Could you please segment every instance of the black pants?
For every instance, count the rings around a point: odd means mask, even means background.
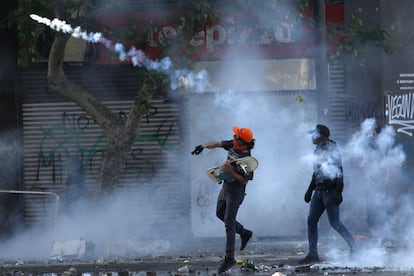
[[[243,201],[245,196],[244,190],[240,189],[234,189],[231,187],[227,187],[225,183],[219,194],[217,203],[216,212],[217,217],[224,222],[226,231],[226,258],[234,258],[235,244],[235,233],[242,235],[245,231],[244,227],[236,219],[237,213],[239,208]]]

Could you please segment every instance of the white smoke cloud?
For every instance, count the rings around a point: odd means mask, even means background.
[[[231,91],[217,92],[210,96],[205,95],[191,98],[189,106],[192,116],[190,121],[191,137],[189,143],[192,147],[210,141],[218,141],[232,139],[233,135],[232,126],[247,127],[253,131],[256,145],[252,152],[259,162],[259,166],[254,175],[254,179],[248,183],[246,190],[246,197],[239,211],[238,219],[246,228],[250,229],[258,236],[298,235],[302,235],[305,230],[307,206],[303,199],[303,195],[311,178],[312,172],[312,160],[307,157],[312,155],[313,147],[310,137],[307,133],[315,125],[305,121],[306,111],[306,104],[298,103],[293,96],[256,93],[254,95]],[[206,188],[220,189],[206,177],[204,171],[207,167],[224,162],[227,153],[222,149],[204,150],[201,155],[191,157],[192,166],[191,174],[193,194],[193,198]],[[222,236],[224,232],[224,226],[215,216],[215,203],[219,192],[215,191],[202,196],[209,198],[212,208],[199,210],[208,214],[211,219],[208,224],[199,222],[194,218],[194,235]]]
[[[410,217],[406,212],[412,208],[400,190],[404,185],[401,169],[406,159],[406,155],[401,145],[396,143],[396,131],[390,126],[384,126],[375,137],[374,130],[378,127],[375,119],[367,118],[361,123],[360,127],[341,148],[343,160],[345,178],[344,201],[342,205],[342,220],[352,233],[367,238],[357,239],[359,251],[351,260],[332,249],[338,246],[338,241],[329,243],[327,253],[331,260],[340,260],[344,264],[356,266],[373,266],[390,267],[404,265],[402,259],[394,256],[407,253],[391,252],[389,246],[398,246],[402,239],[407,233],[408,225],[412,224]],[[398,219],[404,217],[405,223]],[[408,254],[412,256],[414,252]]]
[[[374,118],[368,118],[361,125],[361,129],[354,134],[343,150],[344,154],[344,159],[357,159],[360,165],[366,167],[370,174],[375,174],[382,172],[386,169],[400,168],[406,158],[406,157],[401,145],[395,145],[395,136],[396,134],[392,126],[385,126],[376,137],[372,133],[377,126]]]
[[[71,203],[70,210],[66,209],[62,205],[56,220],[44,217],[44,225],[29,227],[23,231],[16,231],[13,236],[0,244],[0,260],[46,260],[57,257],[52,255],[52,242],[60,242],[86,240],[94,245],[93,258],[110,258],[109,246],[116,243],[126,247],[131,242],[144,244],[149,241],[171,241],[176,247],[179,240],[188,236],[187,231],[179,227],[181,222],[178,218],[162,219],[162,225],[159,218],[147,214],[159,213],[163,209],[172,207],[168,202],[162,202],[163,195],[170,187],[165,185],[156,190],[140,187],[119,189],[107,198],[102,200],[95,200],[92,195],[80,194],[78,200]],[[163,255],[170,247],[161,248],[155,247],[145,249],[137,246],[133,252],[127,252],[123,257],[131,256],[156,255]],[[156,178],[153,185],[159,185]],[[72,256],[68,258],[78,259],[78,256]],[[73,247],[67,247],[66,250],[73,250]],[[177,233],[178,228],[181,232]]]
[[[165,74],[170,78],[171,88],[174,90],[181,87],[188,89],[192,89],[198,92],[203,92],[210,86],[208,78],[208,74],[206,70],[201,70],[195,73],[187,70],[174,67],[170,57],[165,57],[158,61],[149,59],[142,50],[131,47],[128,51],[121,42],[113,42],[107,39],[99,32],[87,32],[82,30],[79,26],[74,28],[64,20],[60,20],[56,18],[52,20],[35,14],[31,14],[30,17],[39,23],[43,24],[56,31],[66,33],[76,38],[80,38],[88,42],[95,43],[101,43],[108,49],[117,54],[120,61],[131,61],[134,67],[143,67],[149,70],[156,71]]]
[[[239,214],[238,219],[258,235],[276,236],[289,234],[294,235],[305,233],[306,225],[306,216],[309,206],[303,202],[303,195],[310,181],[314,158],[311,137],[306,134],[309,129],[314,127],[314,122],[305,121],[303,110],[285,102],[287,98],[259,95],[248,98],[229,90],[225,92],[220,92],[211,97],[202,97],[194,99],[190,107],[192,136],[190,142],[191,146],[211,140],[230,139],[232,126],[249,127],[253,129],[257,142],[253,154],[259,161],[259,167],[252,182],[248,184],[247,195]],[[384,127],[375,141],[376,147],[372,148],[371,133],[377,123],[372,119],[367,119],[361,125],[361,129],[354,134],[347,143],[340,147],[343,159],[345,178],[344,202],[341,206],[343,220],[359,224],[364,222],[367,205],[374,203],[381,207],[378,213],[385,211],[385,216],[379,218],[382,224],[373,231],[379,238],[395,236],[395,220],[386,213],[393,208],[393,217],[411,218],[412,204],[403,199],[400,206],[395,206],[396,199],[400,197],[392,188],[398,187],[400,169],[405,159],[405,154],[400,145],[395,145],[395,133],[391,126]],[[129,223],[125,218],[111,219],[121,210],[126,209],[124,203],[124,195],[113,201],[115,205],[95,210],[94,216],[88,216],[71,219],[62,219],[58,231],[44,232],[32,239],[32,235],[23,236],[15,243],[10,242],[2,245],[3,257],[12,252],[21,257],[22,252],[39,256],[47,256],[51,238],[70,239],[86,238],[102,244],[116,233],[118,239],[132,239],[148,236],[148,226],[150,222],[134,218],[137,225],[135,234],[123,227]],[[121,44],[108,41],[99,33],[86,33],[78,27],[74,28],[62,21],[56,19],[52,21],[32,14],[33,19],[52,28],[95,43],[101,43],[118,54],[120,60],[131,60],[134,66],[143,66],[148,69],[160,71],[170,76],[172,89],[189,86],[198,91],[204,91],[208,85],[208,74],[203,70],[196,74],[180,69],[174,70],[170,59],[166,58],[160,61],[149,61],[143,52],[132,47],[128,50]],[[350,263],[360,266],[374,266],[395,265],[411,265],[410,260],[414,253],[401,254],[401,258],[390,258],[385,255],[384,243],[374,242],[364,249],[356,261]],[[198,172],[193,167],[192,181],[205,181],[204,169],[210,164],[224,158],[224,152],[207,153],[203,156],[199,156],[197,162],[201,168]],[[224,234],[224,226],[215,218],[213,202],[209,212],[209,234],[217,228],[222,237]],[[400,229],[399,234],[412,236],[412,223],[408,222],[405,229]],[[329,257],[341,256],[333,250],[327,249]],[[376,179],[373,184],[368,185],[367,177]],[[329,245],[333,248],[339,244],[336,242]],[[212,194],[212,203],[217,195]],[[212,190],[218,188],[215,186],[207,189]],[[103,249],[97,254],[105,254]],[[148,204],[148,212],[152,211]]]

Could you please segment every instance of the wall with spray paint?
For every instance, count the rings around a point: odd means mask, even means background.
[[[22,105],[24,184],[26,190],[61,192],[64,188],[68,175],[67,168],[72,157],[79,157],[84,176],[84,196],[89,200],[77,212],[88,212],[92,207],[94,199],[99,190],[96,180],[100,171],[100,165],[105,152],[105,135],[93,119],[73,103],[68,102],[56,95],[46,93],[44,82],[32,81],[31,76],[46,74],[45,67],[39,66],[22,72],[20,79],[23,84],[23,101]],[[180,156],[180,134],[178,104],[163,98],[151,100],[150,113],[142,120],[140,131],[125,164],[118,190],[137,189],[141,191],[130,198],[130,207],[124,211],[124,215],[133,217],[140,213],[140,218],[180,217],[187,208],[181,196],[171,196],[180,193],[184,183],[170,175],[180,175],[182,163]],[[139,82],[134,73],[118,72],[119,79],[113,70],[100,71],[102,75],[97,78],[81,68],[74,68],[68,70],[70,77],[81,83],[87,80],[91,92],[105,99],[104,103],[121,118],[125,118],[133,101],[124,99],[132,96]],[[53,218],[54,204],[53,198],[25,195],[25,221],[29,224],[49,224]],[[139,208],[148,205],[150,201],[160,201],[151,215],[146,208]],[[123,84],[121,88],[111,80],[116,80]],[[167,183],[174,185],[176,189],[170,190]],[[180,203],[178,208],[170,207],[178,202]]]
[[[414,40],[413,34],[407,30],[412,29],[412,25],[409,23],[414,5],[413,1],[400,0],[395,3],[381,2],[381,23],[384,28],[393,28],[396,35],[396,40],[397,50],[391,55],[382,55],[382,86],[381,93],[383,104],[384,116],[386,124],[393,126],[397,133],[397,139],[402,144],[407,155],[407,160],[404,169],[405,187],[411,192],[414,186],[412,167],[414,164],[414,141],[413,137],[414,131],[413,117],[414,103],[413,99],[414,85],[414,68],[411,61],[412,51],[412,44]]]

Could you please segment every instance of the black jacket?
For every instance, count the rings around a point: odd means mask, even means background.
[[[315,149],[314,154],[315,159],[313,167],[314,171],[312,176],[311,185],[316,190],[326,190],[337,189],[342,192],[343,188],[343,175],[342,160],[340,152],[335,142],[330,140],[325,144],[321,145],[317,145]]]

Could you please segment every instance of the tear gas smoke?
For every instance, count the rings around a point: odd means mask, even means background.
[[[377,266],[390,267],[408,264],[397,256],[401,255],[397,251],[392,255],[387,252],[387,244],[405,243],[404,238],[410,236],[412,223],[409,213],[412,207],[402,190],[405,184],[402,174],[402,166],[407,158],[401,144],[396,144],[396,133],[392,126],[385,126],[378,132],[374,132],[378,128],[376,120],[372,118],[367,118],[361,124],[359,130],[354,133],[346,143],[340,146],[344,169],[344,202],[341,206],[343,220],[353,234],[361,234],[368,236],[368,240],[357,240],[361,245],[360,251],[349,265],[364,266]],[[334,251],[338,246],[338,240],[328,245],[328,254],[334,259],[340,260],[344,257]],[[413,252],[406,252],[402,255],[408,254],[412,256]]]
[[[275,236],[304,234],[306,230],[306,216],[309,206],[303,202],[303,196],[312,175],[312,165],[314,158],[311,138],[305,134],[315,125],[301,106],[292,106],[289,97],[280,97],[257,94],[253,97],[246,97],[241,93],[228,91],[209,97],[193,97],[189,106],[191,137],[184,137],[183,143],[192,146],[211,140],[224,140],[232,137],[231,129],[233,125],[251,127],[257,142],[252,154],[259,159],[259,167],[252,182],[247,188],[247,195],[239,214],[238,219],[254,231],[255,235],[267,234]],[[361,124],[361,130],[355,133],[347,143],[339,146],[342,156],[345,177],[344,202],[341,206],[343,222],[359,224],[364,223],[367,208],[372,204],[380,214],[392,210],[392,215],[380,216],[374,232],[378,237],[401,236],[412,237],[410,216],[408,210],[414,209],[408,200],[402,200],[399,206],[395,206],[396,193],[393,189],[401,182],[399,176],[401,166],[405,159],[405,155],[400,145],[395,145],[395,134],[391,126],[383,128],[372,147],[371,131],[376,122],[369,118]],[[95,208],[92,215],[80,212],[80,217],[76,219],[62,219],[58,232],[60,239],[76,239],[83,238],[104,243],[115,236],[120,240],[148,238],[151,228],[147,221],[142,221],[137,217],[116,217],[122,211],[131,210],[138,207],[125,206],[124,197],[134,197],[130,202],[137,204],[141,201],[147,203],[148,213],[154,213],[152,203],[160,204],[159,197],[149,203],[150,192],[139,190],[118,197],[105,208]],[[109,49],[118,54],[120,60],[130,60],[134,66],[140,66],[166,74],[170,77],[172,89],[183,87],[193,87],[199,92],[207,87],[207,73],[203,70],[196,74],[180,69],[175,69],[170,59],[166,57],[160,61],[150,61],[142,51],[134,48],[127,50],[121,43],[114,43],[104,38],[101,33],[88,33],[57,19],[51,20],[32,14],[30,18],[57,31],[67,33],[93,43],[102,43]],[[224,226],[215,218],[214,201],[217,196],[217,187],[210,183],[204,173],[204,169],[217,161],[222,161],[226,153],[218,151],[205,151],[196,161],[192,161],[196,166],[190,170],[191,181],[195,183],[192,193],[192,199],[201,194],[208,199],[205,203],[211,203],[203,211],[205,224],[196,225],[191,231],[204,231],[210,234],[217,230],[221,237],[224,235]],[[36,238],[22,238],[2,244],[1,257],[13,255],[22,257],[22,253],[47,254],[49,249],[37,250],[38,246],[50,246],[49,237],[36,233]],[[404,253],[405,259],[388,259],[383,255],[384,247],[379,245],[363,251],[356,265],[372,265],[382,266],[396,264],[410,264],[413,252]],[[324,253],[330,258],[337,256],[342,263],[340,254],[332,248],[340,248],[340,241],[335,240]],[[405,225],[396,232],[393,217],[401,217],[405,219]],[[367,176],[375,177],[376,181],[368,186]],[[385,173],[393,179],[393,183],[387,183]],[[356,226],[348,228],[353,233],[357,233]],[[114,223],[113,216],[120,223]],[[321,232],[320,239],[325,237]]]
[[[389,168],[400,168],[406,158],[406,157],[401,145],[395,145],[395,132],[392,126],[386,126],[377,134],[373,133],[378,126],[374,118],[369,118],[362,122],[360,130],[355,133],[343,150],[344,154],[344,158],[349,159],[353,158],[358,161],[359,165],[368,169],[370,174],[374,174],[375,175]]]
[[[117,54],[120,61],[131,61],[134,67],[143,67],[149,70],[162,73],[168,76],[170,80],[170,87],[174,90],[183,87],[186,89],[193,89],[197,92],[205,91],[209,86],[208,75],[207,71],[203,70],[195,73],[185,69],[175,68],[170,57],[164,57],[159,61],[155,61],[148,58],[142,50],[132,47],[127,50],[123,44],[118,42],[113,42],[107,39],[99,32],[87,32],[83,30],[78,26],[73,28],[71,25],[62,20],[55,18],[53,20],[34,14],[29,15],[33,20],[45,25],[53,30],[69,34],[75,38],[79,38],[92,43],[101,43],[109,50]]]

